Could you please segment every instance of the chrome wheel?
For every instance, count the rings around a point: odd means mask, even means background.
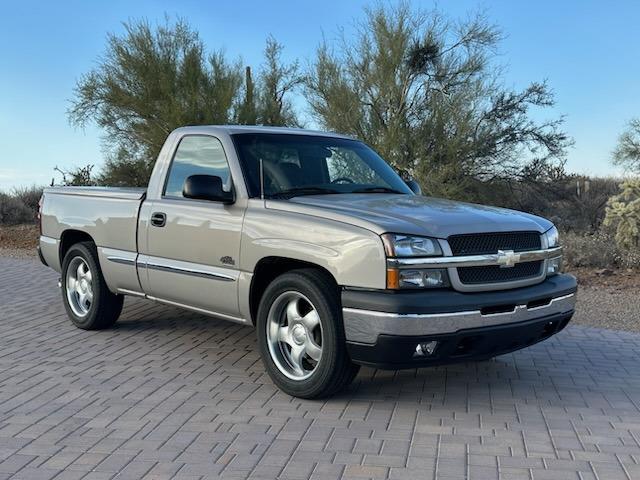
[[[82,317],[86,316],[89,312],[93,299],[93,295],[92,274],[87,263],[84,258],[77,256],[72,259],[67,269],[66,280],[66,294],[69,305],[75,315]]]
[[[295,380],[303,380],[311,376],[319,364],[322,354],[322,325],[321,320],[316,309],[307,297],[298,292],[288,291],[278,296],[270,307],[267,318],[266,329],[267,340],[270,355],[278,369],[289,378]]]

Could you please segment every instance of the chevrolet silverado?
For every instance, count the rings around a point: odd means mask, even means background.
[[[81,329],[102,329],[112,326],[120,315],[125,295],[140,297],[256,327],[258,347],[268,374],[279,388],[292,395],[307,398],[328,396],[352,382],[361,364],[386,369],[413,368],[489,358],[532,345],[561,331],[573,316],[576,294],[576,278],[562,272],[562,252],[556,227],[547,220],[527,213],[422,196],[416,182],[405,181],[366,144],[343,135],[284,128],[221,126],[180,127],[169,135],[157,159],[147,188],[55,187],[46,189],[41,201],[39,254],[43,263],[60,273],[62,299],[70,320]]]

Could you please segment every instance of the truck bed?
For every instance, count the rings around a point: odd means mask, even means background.
[[[105,249],[120,251],[134,259],[137,253],[137,234],[138,214],[147,189],[139,188],[73,187],[51,187],[44,190],[42,209],[42,232],[41,243],[42,253],[49,265],[60,272],[59,251],[63,236],[71,232],[81,232],[89,235],[96,245],[100,254],[104,254]]]

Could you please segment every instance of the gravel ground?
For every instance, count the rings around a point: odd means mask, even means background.
[[[573,323],[615,330],[622,330],[640,332],[640,286],[635,282],[631,283],[626,279],[611,277],[600,277],[586,274],[584,270],[578,273],[578,278],[584,278],[584,283],[579,286],[577,310],[572,322]],[[31,258],[37,261],[35,249],[18,249],[0,248],[0,256],[26,259]],[[624,284],[624,288],[617,286]]]
[[[35,249],[28,249],[6,248],[2,247],[0,250],[0,257],[18,258],[25,259],[34,258],[32,259],[37,259],[37,254]]]
[[[580,285],[578,294],[577,311],[572,322],[602,328],[640,332],[640,289],[629,289],[619,290],[610,286]]]

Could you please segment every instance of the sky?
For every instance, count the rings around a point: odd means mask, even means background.
[[[107,33],[122,33],[122,21],[141,18],[162,22],[165,15],[184,18],[197,30],[210,51],[223,47],[231,59],[240,56],[247,65],[260,66],[266,37],[271,34],[285,46],[285,59],[299,59],[303,66],[322,38],[335,39],[343,26],[348,37],[368,2],[359,0],[285,1],[238,0],[234,2],[145,0],[75,1],[37,2],[0,0],[0,190],[9,190],[15,186],[50,184],[56,166],[67,167],[102,164],[101,131],[95,126],[79,129],[70,126],[66,115],[77,79],[91,69],[104,51]],[[535,114],[539,119],[565,116],[564,129],[576,142],[567,155],[567,169],[572,172],[596,175],[620,175],[622,171],[612,166],[610,160],[616,141],[629,119],[640,116],[640,2],[636,0],[622,1],[558,1],[538,0],[534,2],[504,1],[451,0],[438,2],[411,2],[426,9],[437,8],[451,18],[462,18],[481,10],[506,36],[500,44],[498,62],[505,67],[504,84],[508,88],[522,89],[533,81],[547,80],[555,93],[557,106]]]

